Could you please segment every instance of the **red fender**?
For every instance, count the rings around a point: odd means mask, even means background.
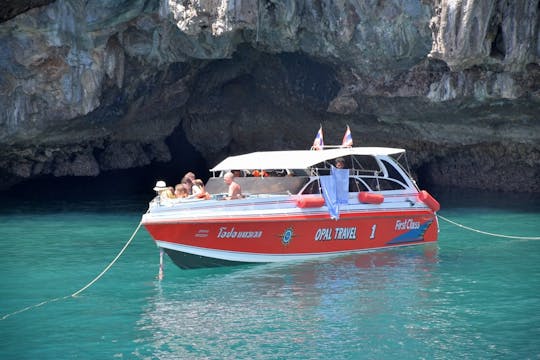
[[[421,190],[417,198],[429,207],[435,212],[439,211],[440,209],[440,203],[431,196],[427,191],[423,190]]]
[[[358,197],[360,202],[370,204],[381,204],[384,200],[384,196],[381,194],[372,193],[368,192],[359,192],[359,193]]]
[[[302,208],[309,208],[322,207],[325,203],[325,201],[323,197],[319,196],[298,196],[296,199],[296,203],[297,207]]]

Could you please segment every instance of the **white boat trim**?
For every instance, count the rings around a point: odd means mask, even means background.
[[[277,169],[305,169],[319,163],[340,157],[354,155],[387,156],[395,154],[405,153],[405,149],[380,147],[355,147],[353,148],[342,148],[323,150],[302,150],[280,151],[272,151],[256,152],[235,156],[228,157],[214,167],[209,171],[224,171],[236,169],[264,169],[268,170]]]
[[[388,246],[382,247],[355,250],[339,251],[335,252],[295,254],[270,254],[246,252],[239,252],[223,250],[218,250],[177,244],[164,241],[156,240],[155,243],[159,247],[176,251],[182,253],[222,260],[247,263],[263,263],[306,260],[348,254],[366,253],[389,248]],[[412,243],[398,244],[391,246],[391,248],[426,244],[422,241]]]

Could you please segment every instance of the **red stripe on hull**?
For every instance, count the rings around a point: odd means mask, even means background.
[[[431,211],[415,211],[401,212],[388,212],[377,214],[370,213],[362,214],[345,214],[337,221],[329,219],[328,215],[294,216],[282,216],[269,218],[231,219],[208,220],[200,222],[161,221],[158,223],[146,222],[145,226],[154,239],[170,243],[209,249],[246,253],[269,254],[318,254],[364,250],[402,245],[436,241],[438,232],[435,216]]]

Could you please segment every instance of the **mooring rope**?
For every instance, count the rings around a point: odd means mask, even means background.
[[[515,236],[500,234],[492,233],[472,228],[458,223],[446,218],[443,216],[437,213],[437,217],[449,223],[464,229],[478,233],[491,236],[498,237],[513,239],[526,240],[540,240],[540,237],[533,237]]]
[[[75,297],[91,286],[105,274],[114,264],[120,257],[131,243],[141,226],[143,222],[140,222],[128,241],[126,243],[117,255],[102,272],[98,275],[90,282],[86,285],[77,291],[70,295],[63,296],[48,300],[35,304],[5,315],[0,318],[0,320],[4,320],[12,316],[26,311],[35,308],[42,306],[46,304],[66,299],[71,297]]]
[[[103,276],[118,259],[123,253],[132,241],[142,224],[142,222],[140,222],[137,227],[128,241],[120,251],[117,255],[105,269],[89,283],[79,290],[72,294],[71,293],[71,297],[75,297],[76,296],[88,288],[92,285]]]

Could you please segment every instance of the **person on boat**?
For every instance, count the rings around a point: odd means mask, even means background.
[[[256,170],[258,169],[251,171],[251,175],[254,177],[267,177],[270,175],[264,170]]]
[[[165,181],[157,181],[155,186],[153,189],[157,194],[159,197],[159,201],[164,201],[169,200],[175,198],[175,195],[173,194],[172,187],[167,187]]]
[[[194,173],[193,172],[189,172],[185,174],[184,177],[186,177],[192,180],[192,183],[196,178],[196,177]]]
[[[180,183],[175,186],[175,190],[174,195],[175,193],[176,198],[187,198],[189,195],[185,187]]]
[[[338,158],[336,159],[336,163],[335,167],[339,169],[344,169],[345,167],[345,160],[342,158]]]
[[[227,172],[224,176],[224,181],[228,186],[228,195],[225,199],[229,200],[233,200],[243,198],[240,185],[234,181],[234,174],[231,172]]]
[[[192,195],[193,181],[190,176],[188,176],[189,173],[182,178],[181,183],[182,185],[185,189],[188,195]]]
[[[161,181],[157,181],[155,187],[152,189],[159,195],[162,191],[167,189],[167,185],[166,185],[165,181],[159,180]]]
[[[206,192],[203,192],[204,188],[204,183],[201,179],[196,179],[195,175],[193,172],[189,172],[184,175],[182,182],[185,186],[188,191],[188,195],[193,197],[198,196],[202,193]]]
[[[210,195],[207,193],[205,188],[204,183],[201,179],[195,179],[193,182],[193,188],[192,186],[193,192],[193,196],[200,199],[209,199]]]
[[[233,175],[236,177],[242,177],[243,175],[241,171],[239,170],[232,170]]]
[[[192,182],[191,192],[192,196],[197,197],[199,197],[199,195],[204,193],[204,184],[202,180],[198,179],[194,179]]]

